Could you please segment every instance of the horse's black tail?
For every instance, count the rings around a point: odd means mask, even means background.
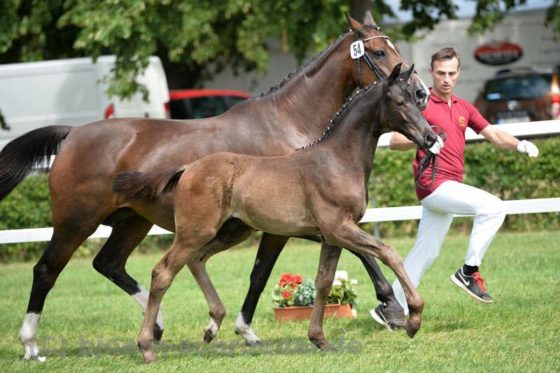
[[[113,191],[121,194],[127,199],[138,199],[150,202],[156,202],[160,198],[161,194],[173,191],[181,176],[186,169],[182,166],[181,168],[169,170],[162,172],[153,173],[147,172],[125,172],[117,174],[113,182]]]
[[[47,167],[51,156],[56,154],[58,150],[60,142],[66,137],[72,128],[69,126],[48,126],[33,130],[9,142],[0,152],[0,200],[4,199],[30,172],[34,166],[43,164]]]

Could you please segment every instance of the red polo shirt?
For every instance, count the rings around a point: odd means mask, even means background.
[[[446,180],[463,181],[464,165],[465,134],[467,126],[478,133],[488,126],[489,122],[482,116],[474,106],[464,99],[455,96],[451,97],[451,106],[444,100],[437,96],[432,91],[427,107],[423,112],[423,115],[430,125],[437,127],[437,132],[445,134],[444,147],[437,157],[437,171],[435,179],[432,184],[432,170],[431,163],[416,184],[416,194],[420,201],[431,193]],[[414,179],[418,179],[418,168],[420,160],[424,157],[427,151],[418,149],[413,164]]]

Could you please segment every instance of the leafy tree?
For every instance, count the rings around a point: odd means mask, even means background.
[[[157,55],[162,59],[171,87],[196,86],[226,66],[232,66],[234,71],[253,70],[264,71],[268,64],[267,41],[271,38],[280,38],[284,49],[292,51],[299,60],[303,60],[309,50],[317,51],[322,49],[346,27],[345,13],[350,13],[360,20],[364,11],[370,9],[376,20],[396,18],[384,0],[324,0],[320,1],[300,0],[282,1],[260,0],[181,0],[2,0],[0,4],[0,63],[86,56],[97,57],[104,54],[117,54],[117,62],[109,93],[127,97],[142,87],[137,86],[132,78],[146,67],[150,55]],[[443,19],[456,17],[456,7],[451,0],[428,0],[422,1],[402,0],[401,9],[412,11],[413,17],[411,22],[385,30],[394,38],[409,38],[418,30],[432,28]],[[527,0],[479,0],[471,28],[471,32],[480,32],[494,25],[501,20],[506,12],[523,4]],[[554,6],[548,10],[547,20],[560,38],[560,14],[558,0],[554,0]]]

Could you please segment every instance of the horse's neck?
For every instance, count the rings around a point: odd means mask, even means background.
[[[336,120],[328,136],[321,142],[317,146],[323,147],[336,156],[348,160],[352,165],[358,169],[364,169],[369,173],[371,170],[371,165],[379,137],[378,128],[381,124],[379,115],[378,114],[381,109],[380,97],[380,93],[373,93],[377,96],[377,100],[372,100],[371,92],[367,92],[365,97],[363,97],[351,107],[347,108],[343,116],[337,124]]]
[[[326,128],[330,120],[356,86],[352,71],[347,62],[348,57],[346,55],[349,35],[345,35],[314,61],[300,72],[285,85],[278,90],[261,99],[268,100],[277,107],[279,120],[274,124],[283,127],[284,131],[288,130],[286,126],[305,142],[299,145],[303,146],[319,137]]]

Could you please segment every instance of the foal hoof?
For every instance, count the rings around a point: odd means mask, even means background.
[[[153,333],[154,342],[155,344],[159,344],[161,341],[164,330],[159,327],[160,326],[156,324],[154,328]]]
[[[146,344],[141,344],[143,343],[138,342],[138,346],[143,357],[145,364],[149,364],[155,360],[155,355],[152,348],[147,346]]]
[[[148,352],[143,352],[144,363],[148,364],[152,363],[155,359],[155,355],[152,350]]]
[[[334,346],[327,342],[325,342],[318,346],[321,351],[329,352],[333,352],[338,350],[334,347]]]
[[[209,324],[205,329],[204,332],[204,336],[203,338],[204,342],[209,343],[213,341],[216,337],[218,333],[219,329],[218,325],[216,324],[214,320],[211,320]]]
[[[204,333],[203,340],[207,343],[211,343],[216,337],[216,336],[211,329],[206,329]]]
[[[420,328],[420,323],[412,322],[409,320],[406,325],[406,328],[405,328],[407,335],[411,338],[413,338],[416,334]]]

